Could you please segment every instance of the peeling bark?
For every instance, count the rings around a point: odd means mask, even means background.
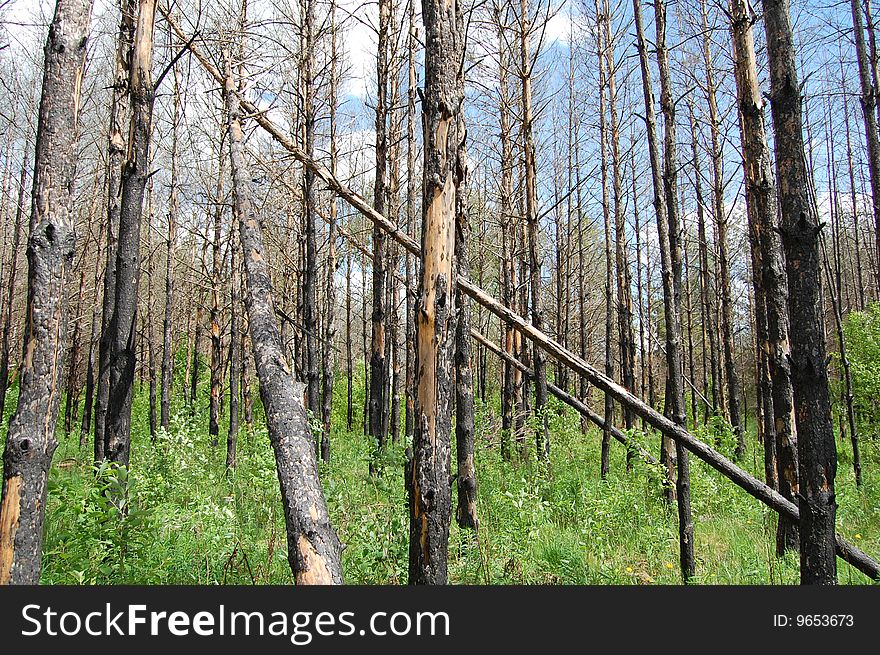
[[[410,508],[410,541],[417,546],[410,549],[409,584],[447,584],[447,552],[451,509],[450,442],[455,386],[453,359],[455,348],[455,313],[454,302],[456,290],[455,233],[459,185],[462,181],[457,149],[462,142],[460,115],[463,98],[463,80],[459,75],[464,46],[463,14],[456,0],[423,0],[422,9],[425,28],[425,88],[422,105],[423,111],[424,149],[422,256],[416,315],[416,389]]]

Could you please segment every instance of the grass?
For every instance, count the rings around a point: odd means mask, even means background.
[[[205,407],[192,416],[182,404],[175,403],[170,431],[159,433],[154,444],[148,438],[146,393],[137,393],[133,417],[132,465],[128,483],[129,512],[121,518],[105,499],[104,489],[121,483],[109,469],[93,473],[90,443],[81,448],[76,437],[61,437],[50,475],[45,529],[42,583],[69,584],[290,584],[292,580],[286,557],[286,538],[272,451],[258,414],[252,434],[242,429],[238,450],[238,467],[231,478],[225,476],[225,443],[211,447]],[[679,584],[676,508],[664,504],[659,471],[638,461],[627,473],[623,449],[613,445],[611,474],[603,482],[598,473],[601,435],[594,429],[582,434],[579,419],[555,404],[550,413],[552,447],[549,466],[526,454],[513,462],[504,462],[499,454],[497,409],[478,404],[477,452],[479,532],[458,529],[453,520],[449,545],[449,581],[460,584]],[[342,542],[345,577],[348,584],[406,584],[409,522],[403,481],[404,445],[392,444],[385,456],[383,477],[373,478],[367,474],[371,445],[361,433],[344,431],[345,381],[337,385],[331,462],[319,468],[332,520]],[[692,486],[697,584],[797,584],[797,553],[778,560],[774,554],[775,514],[692,456]],[[880,557],[880,451],[877,441],[863,440],[863,488],[855,488],[848,443],[841,443],[837,483],[839,533],[872,555]],[[760,478],[763,464],[758,444],[750,442],[740,463]],[[869,584],[865,576],[838,559],[840,583]],[[363,397],[362,382],[355,385],[355,405],[360,407]],[[637,435],[656,452],[658,437]]]

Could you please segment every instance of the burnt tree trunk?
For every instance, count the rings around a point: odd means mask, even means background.
[[[28,301],[18,405],[10,421],[4,455],[2,498],[0,505],[0,584],[37,584],[40,579],[44,512],[46,502],[48,473],[57,444],[54,434],[61,398],[61,377],[67,329],[66,292],[67,280],[74,253],[74,235],[71,208],[77,159],[77,142],[80,95],[92,2],[88,0],[58,0],[44,51],[44,68],[34,161],[34,175],[28,247]]]
[[[318,348],[319,323],[317,296],[317,242],[315,213],[316,204],[315,176],[313,171],[305,168],[302,179],[304,254],[302,285],[303,326],[305,349],[306,404],[308,410],[317,418],[321,418],[320,389],[321,385],[320,364]],[[302,0],[300,7],[302,18],[301,32],[300,87],[302,110],[303,149],[310,158],[314,155],[315,130],[316,126],[314,51],[314,0]],[[320,447],[320,435],[315,435],[319,451]]]
[[[422,0],[422,12],[425,28],[425,90],[422,104],[424,150],[422,256],[416,316],[416,394],[413,450],[410,485],[410,541],[409,584],[447,584],[447,555],[451,505],[450,461],[451,451],[450,437],[455,388],[453,363],[455,348],[455,315],[456,269],[454,264],[455,228],[461,169],[458,154],[464,135],[460,133],[463,80],[459,73],[464,53],[464,21],[460,5],[439,0]]]
[[[746,196],[750,235],[756,233],[760,248],[760,276],[766,311],[771,404],[764,410],[772,414],[778,490],[787,500],[794,502],[798,489],[797,442],[793,409],[789,335],[788,289],[779,228],[776,188],[764,123],[764,100],[759,87],[754,42],[747,2],[743,0],[732,0],[730,7],[734,52],[734,62],[739,108],[746,186]],[[785,550],[798,548],[798,525],[781,514],[777,529],[777,553],[781,555]]]
[[[616,309],[619,353],[620,357],[621,381],[626,388],[632,391],[635,387],[635,342],[632,324],[633,317],[632,280],[627,249],[622,181],[622,156],[620,150],[620,129],[618,115],[617,84],[616,77],[617,65],[614,54],[614,44],[611,27],[610,10],[608,0],[603,0],[603,10],[602,14],[605,34],[605,51],[609,114],[610,114],[609,139],[611,150],[613,202],[614,212],[615,264],[616,274]],[[624,406],[623,411],[623,425],[626,430],[633,428],[633,412]]]
[[[610,379],[614,379],[613,331],[614,323],[614,289],[613,282],[614,274],[612,254],[612,240],[608,175],[608,141],[606,113],[606,90],[607,84],[605,63],[606,59],[604,51],[607,45],[604,41],[606,34],[599,0],[594,1],[597,18],[597,47],[599,74],[599,126],[602,210],[604,233],[604,256],[605,266],[604,289],[605,304],[604,345],[604,373]],[[614,404],[611,395],[604,394],[604,424],[600,460],[600,476],[604,481],[610,470],[611,425],[614,421]]]
[[[679,241],[679,223],[676,186],[675,116],[668,67],[668,56],[665,43],[666,11],[664,2],[655,1],[655,20],[657,35],[657,55],[661,87],[661,106],[664,116],[664,152],[663,171],[661,176],[653,113],[653,101],[644,32],[641,26],[641,9],[639,0],[634,0],[634,14],[636,18],[649,138],[660,249],[666,331],[667,384],[665,404],[670,417],[678,426],[685,426],[686,412],[683,393],[680,316],[681,259]],[[674,476],[679,522],[680,566],[683,579],[687,582],[694,575],[693,528],[690,507],[690,488],[688,454],[680,443],[668,444],[668,437],[664,437],[668,471]]]
[[[374,227],[373,234],[372,297],[369,401],[369,434],[374,441],[375,453],[370,465],[370,474],[379,475],[381,467],[380,459],[384,450],[386,438],[384,427],[387,422],[388,403],[385,395],[386,359],[386,289],[385,236],[381,229]],[[375,175],[373,197],[373,206],[378,213],[384,214],[387,194],[386,175],[388,152],[387,124],[388,120],[388,78],[390,53],[389,36],[392,9],[390,0],[379,0],[379,15],[377,65],[377,100],[375,112],[376,143],[375,148]]]
[[[776,163],[782,244],[786,255],[788,284],[788,306],[791,323],[791,368],[796,427],[799,476],[798,484],[801,574],[801,584],[836,584],[835,529],[836,505],[834,486],[836,471],[836,447],[833,431],[826,364],[826,347],[822,314],[819,241],[819,219],[815,201],[810,192],[810,178],[806,169],[801,102],[788,0],[763,0],[771,86],[771,108],[775,133]]]
[[[416,137],[415,133],[417,84],[416,77],[416,53],[417,31],[415,24],[415,2],[410,2],[408,13],[407,64],[408,79],[406,125],[407,135],[407,152],[406,229],[408,234],[412,235],[416,233],[416,220],[418,185],[418,177],[416,173]],[[406,313],[405,326],[405,438],[411,438],[413,434],[415,392],[414,381],[414,350],[415,330],[414,315],[415,297],[413,292],[415,272],[415,264],[410,253],[405,251],[405,309]]]
[[[170,423],[170,410],[173,376],[174,352],[173,318],[174,298],[174,272],[177,218],[179,206],[178,161],[178,136],[181,119],[180,84],[179,72],[175,68],[174,79],[170,173],[170,192],[167,216],[165,287],[165,298],[163,322],[163,339],[160,394],[160,426],[167,431]]]
[[[274,451],[287,528],[288,560],[297,584],[342,584],[342,573],[340,557],[341,545],[330,523],[326,503],[319,481],[314,446],[301,394],[285,359],[276,319],[261,227],[252,205],[251,179],[245,159],[241,121],[241,106],[228,63],[224,93],[235,201],[234,205],[246,274],[246,302],[261,397],[265,411],[270,440]]]
[[[476,502],[477,484],[474,448],[474,390],[471,357],[471,319],[470,300],[457,288],[455,298],[458,313],[455,328],[455,423],[457,470],[457,503],[456,516],[459,527],[476,529],[478,525]],[[458,275],[468,277],[470,222],[467,192],[467,177],[466,130],[463,117],[459,115],[457,151],[455,155],[456,177],[458,184],[456,192],[455,257]],[[463,79],[458,84],[464,86]]]
[[[520,0],[520,57],[522,128],[525,188],[525,214],[527,229],[527,242],[529,265],[530,306],[532,323],[537,330],[543,330],[543,318],[541,269],[542,265],[538,244],[539,232],[536,149],[534,139],[534,115],[532,93],[532,57],[530,53],[531,23],[528,0]],[[535,390],[535,401],[534,410],[538,423],[536,431],[536,453],[539,460],[546,460],[549,456],[549,438],[548,419],[545,409],[548,399],[545,352],[535,346],[532,353]]]
[[[333,394],[335,373],[334,366],[334,348],[336,337],[336,293],[335,278],[338,266],[336,245],[338,201],[335,196],[330,199],[328,231],[328,251],[326,269],[325,303],[327,308],[323,328],[322,361],[322,432],[320,442],[320,456],[323,461],[329,462],[330,456]],[[336,138],[338,77],[337,68],[338,51],[337,45],[336,7],[334,0],[330,8],[331,35],[329,107],[330,117],[330,169],[334,176],[336,171],[337,151]]]
[[[209,311],[210,329],[210,361],[209,432],[212,447],[217,447],[219,438],[220,408],[222,377],[222,353],[221,298],[222,274],[223,263],[221,253],[221,247],[225,177],[224,137],[221,135],[218,151],[218,162],[216,186],[212,215],[213,231],[211,242],[211,266],[210,275],[211,303]]]
[[[100,338],[101,320],[101,305],[96,298],[92,311],[90,329],[89,346],[86,363],[86,373],[83,411],[80,429],[80,446],[84,447],[91,430],[95,387],[95,376],[97,364],[97,343]],[[101,220],[99,226],[96,253],[96,258],[93,282],[96,293],[101,284],[102,268],[100,263],[105,245],[105,235],[106,221]]]
[[[99,343],[97,384],[95,402],[94,460],[99,462],[105,459],[106,425],[110,388],[112,324],[115,307],[117,251],[121,205],[122,176],[129,136],[130,86],[130,59],[133,46],[137,12],[137,0],[119,0],[120,18],[115,54],[113,95],[111,104],[108,142],[107,183],[107,248],[103,290],[101,338]]]
[[[156,7],[155,0],[139,0],[137,23],[131,54],[130,85],[131,118],[129,156],[123,168],[116,265],[114,309],[110,324],[110,379],[106,421],[105,457],[116,465],[128,467],[130,455],[131,414],[136,357],[136,335],[139,275],[140,271],[140,231],[145,189],[149,173],[149,153],[154,93],[151,75],[154,18]]]
[[[230,342],[229,357],[230,367],[229,376],[229,422],[227,436],[226,459],[226,470],[227,476],[235,469],[237,462],[237,447],[240,418],[240,380],[242,373],[242,353],[241,328],[239,316],[239,310],[241,303],[241,282],[239,258],[239,246],[234,231],[230,231],[230,281],[231,291],[230,314]]]

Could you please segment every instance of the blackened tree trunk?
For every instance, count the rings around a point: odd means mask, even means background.
[[[374,441],[375,453],[370,465],[371,474],[378,474],[381,467],[379,463],[386,439],[384,428],[387,422],[388,403],[385,394],[386,360],[386,304],[385,235],[380,228],[374,226],[373,235],[372,297],[369,404],[369,434]],[[376,143],[375,148],[375,173],[373,203],[374,209],[381,214],[385,214],[386,188],[386,174],[388,155],[387,125],[388,119],[388,82],[390,59],[389,33],[391,21],[391,0],[379,0],[379,15],[377,63],[377,100],[375,112]]]
[[[246,303],[262,402],[265,409],[269,437],[273,447],[284,508],[288,543],[288,559],[297,584],[342,584],[342,573],[340,555],[341,545],[330,523],[326,504],[318,477],[314,445],[300,391],[296,387],[285,358],[273,307],[272,288],[266,260],[261,227],[252,204],[251,178],[245,159],[241,121],[241,108],[228,62],[224,93],[235,201],[234,209],[238,225],[246,276]]]
[[[303,327],[305,346],[306,401],[308,410],[316,417],[321,417],[319,357],[318,346],[317,260],[316,221],[315,217],[316,201],[314,172],[306,168],[302,177],[303,229],[305,254],[302,279],[303,313]],[[302,129],[304,150],[309,157],[313,157],[316,123],[314,53],[314,0],[301,0],[302,21],[301,30],[300,88],[302,108]],[[316,439],[320,450],[320,435],[316,435]]]
[[[147,361],[146,372],[148,379],[148,399],[149,433],[151,442],[155,442],[158,425],[157,404],[156,346],[154,337],[153,322],[153,278],[155,273],[154,250],[152,246],[153,212],[152,202],[153,194],[153,186],[151,181],[148,186],[147,213],[146,224],[147,234],[146,238],[147,282],[146,315],[141,314],[141,322],[142,340],[146,340],[145,348]],[[144,352],[143,344],[140,352]]]
[[[221,301],[222,271],[223,265],[221,253],[221,246],[225,181],[225,162],[223,137],[221,136],[218,151],[218,162],[216,186],[212,215],[213,231],[211,242],[211,266],[210,275],[211,301],[209,313],[210,327],[210,359],[209,434],[212,446],[217,447],[219,438],[220,406],[223,371],[222,366],[222,350]]]
[[[781,235],[787,263],[789,317],[791,321],[791,369],[798,447],[801,584],[836,584],[835,529],[836,505],[834,487],[836,472],[836,447],[833,431],[826,364],[827,355],[822,317],[819,240],[819,218],[805,162],[801,101],[788,0],[763,0],[771,86],[771,108],[775,132],[775,148]]]
[[[661,276],[664,294],[664,312],[668,324],[675,320],[673,299],[671,254],[669,248],[667,206],[662,170],[662,164],[657,137],[656,118],[647,44],[642,21],[640,0],[633,0],[633,5],[644,97],[646,126],[653,185],[653,201],[657,224],[661,266]],[[661,442],[661,463],[665,466],[666,478],[665,489],[667,502],[674,502],[676,495],[676,476],[675,449],[670,439],[664,436]],[[649,302],[647,314],[651,315],[651,307]],[[651,294],[649,286],[648,298],[650,302]],[[667,360],[670,349],[667,343]]]
[[[149,173],[149,153],[154,92],[151,76],[154,19],[156,7],[155,0],[139,0],[137,22],[130,61],[131,120],[129,154],[123,170],[116,266],[114,309],[110,325],[110,381],[106,421],[105,457],[118,466],[128,466],[130,456],[131,414],[136,357],[136,325],[138,286],[140,270],[140,226],[146,185]]]
[[[190,405],[190,415],[194,416],[196,412],[198,383],[201,372],[201,367],[200,344],[202,331],[203,309],[200,299],[195,300],[197,305],[193,330],[194,333],[191,357],[188,400]]]
[[[416,396],[413,450],[410,485],[410,541],[409,584],[445,584],[447,580],[447,557],[451,504],[450,463],[451,450],[450,437],[454,396],[455,311],[456,273],[454,262],[455,225],[461,169],[458,154],[462,141],[460,112],[464,93],[460,68],[463,64],[465,35],[461,5],[440,0],[423,0],[422,11],[425,28],[425,90],[422,104],[424,150],[422,256],[416,317]]]
[[[407,65],[408,79],[406,126],[407,134],[407,169],[406,212],[406,229],[408,234],[415,235],[418,186],[418,177],[416,173],[416,137],[415,133],[417,85],[416,76],[416,52],[417,30],[415,23],[415,2],[410,2],[408,13]],[[410,253],[405,252],[405,309],[406,313],[405,326],[405,436],[410,439],[413,434],[413,425],[415,394],[414,377],[414,351],[415,329],[414,316],[415,296],[412,290],[415,285],[415,263]]]
[[[514,262],[512,201],[513,195],[513,161],[511,131],[511,113],[508,63],[509,53],[505,43],[504,22],[500,8],[495,8],[495,19],[499,37],[499,104],[498,108],[501,149],[500,155],[501,181],[498,201],[501,236],[501,260],[499,268],[499,286],[501,290],[501,300],[507,308],[515,309],[516,268]],[[516,389],[523,374],[505,362],[502,366],[501,397],[502,430],[501,435],[501,455],[504,460],[510,460],[514,428],[514,416],[516,409]],[[511,356],[515,355],[515,335],[512,325],[502,322],[502,348]]]
[[[174,76],[173,106],[172,123],[169,203],[167,217],[165,288],[165,298],[163,324],[163,339],[160,394],[160,426],[167,431],[170,423],[170,410],[173,376],[174,352],[173,318],[174,298],[174,273],[177,219],[179,208],[178,159],[178,141],[181,118],[181,87],[179,70],[175,67]]]
[[[121,194],[122,176],[129,136],[130,86],[130,58],[133,46],[137,12],[137,0],[119,0],[120,20],[115,53],[113,94],[111,103],[108,142],[108,157],[107,248],[103,290],[101,339],[99,343],[97,388],[95,398],[94,460],[99,462],[105,459],[106,426],[110,387],[112,324],[115,307],[117,252],[121,206]]]
[[[788,289],[779,228],[776,188],[764,122],[764,101],[758,81],[754,39],[746,0],[732,0],[730,7],[732,35],[746,186],[746,197],[750,233],[756,231],[760,246],[761,285],[766,306],[769,375],[771,379],[772,406],[764,410],[772,413],[776,453],[777,484],[779,492],[788,500],[794,502],[798,489],[797,443],[793,407],[789,336]],[[777,553],[781,555],[785,550],[798,548],[797,524],[781,514],[777,529]]]
[[[242,406],[245,423],[248,434],[252,434],[254,421],[252,396],[251,389],[251,383],[252,373],[251,364],[253,356],[252,347],[248,339],[249,329],[249,323],[246,312],[241,317],[242,322],[241,333],[241,388]],[[241,290],[245,287],[244,274],[239,281]]]
[[[632,280],[627,249],[622,181],[622,157],[620,149],[620,128],[618,114],[617,81],[616,77],[617,65],[615,58],[609,5],[608,0],[603,0],[602,16],[604,25],[609,115],[610,120],[608,136],[611,150],[613,203],[614,211],[615,264],[616,274],[616,308],[618,343],[620,357],[621,379],[624,387],[632,391],[635,387],[635,342],[632,324],[633,317]],[[623,406],[623,424],[626,431],[633,427],[633,411]]]
[[[457,287],[455,298],[458,313],[455,328],[455,403],[456,418],[455,423],[457,466],[457,502],[456,517],[459,527],[477,529],[478,524],[476,503],[477,485],[474,448],[474,391],[471,358],[471,320],[470,301]],[[464,141],[466,133],[463,117],[459,116],[457,151],[455,155],[456,177],[458,184],[456,195],[455,258],[458,276],[468,277],[470,222],[467,192],[467,155]],[[462,79],[459,87],[465,86]]]
[[[612,254],[612,240],[608,176],[609,171],[607,150],[608,142],[606,111],[606,90],[607,84],[605,63],[606,59],[604,50],[608,46],[604,42],[606,35],[600,1],[596,0],[594,4],[597,17],[597,49],[599,69],[599,125],[602,213],[603,217],[605,274],[604,281],[605,310],[604,369],[605,375],[610,379],[614,379],[613,331],[614,325],[614,272]],[[603,480],[607,477],[610,469],[611,426],[614,422],[614,405],[612,397],[608,394],[604,394],[604,424],[600,460],[600,475]]]
[[[80,429],[80,446],[84,447],[91,430],[97,366],[97,349],[101,326],[101,304],[96,300],[93,306],[90,328],[89,346],[86,363],[86,373],[83,411]],[[95,269],[93,280],[93,288],[97,291],[101,285],[103,271],[100,262],[104,253],[106,221],[100,221],[97,242]]]
[[[538,245],[539,229],[537,183],[537,166],[534,136],[534,114],[532,92],[532,78],[533,62],[530,50],[532,23],[529,13],[529,0],[520,0],[520,62],[523,153],[524,157],[525,205],[529,266],[529,285],[531,293],[530,304],[532,325],[538,330],[543,330],[542,284],[541,275],[542,264]],[[549,440],[548,417],[544,409],[549,399],[546,376],[546,356],[542,349],[534,347],[532,352],[535,390],[535,401],[534,412],[538,421],[536,432],[536,453],[539,460],[546,460],[549,455]]]
[[[680,214],[677,195],[677,169],[675,108],[670,79],[666,41],[666,3],[661,0],[654,0],[658,68],[661,90],[661,107],[664,118],[664,167],[663,180],[667,203],[667,218],[671,271],[672,308],[665,314],[667,334],[667,398],[672,419],[679,426],[686,426],[686,408],[684,398],[684,382],[682,372],[681,333],[681,239]],[[694,532],[690,503],[689,454],[680,442],[675,443],[677,465],[676,489],[679,524],[680,568],[684,582],[688,582],[695,572],[695,562],[693,538]],[[664,285],[664,297],[669,289]]]
[[[329,462],[330,454],[333,392],[335,371],[334,366],[334,346],[336,338],[336,295],[335,278],[338,266],[336,245],[337,233],[337,200],[334,196],[330,201],[328,229],[328,250],[326,268],[325,300],[327,309],[323,326],[322,361],[322,431],[320,445],[320,456],[323,461]],[[337,157],[336,132],[337,125],[338,61],[336,15],[336,6],[334,0],[330,6],[331,35],[329,107],[330,115],[330,171],[335,176]]]
[[[242,360],[241,327],[239,317],[239,308],[241,303],[240,286],[240,269],[238,253],[239,247],[234,233],[230,230],[230,269],[231,273],[230,334],[230,344],[229,359],[230,363],[229,396],[229,421],[227,437],[226,460],[226,470],[227,476],[235,469],[240,416],[240,379],[242,372]]]
[[[67,325],[66,284],[74,252],[74,235],[71,207],[77,158],[77,142],[80,95],[92,2],[88,0],[58,0],[46,43],[42,91],[38,120],[28,253],[28,300],[24,350],[17,408],[10,421],[4,455],[2,498],[0,505],[0,584],[36,584],[40,577],[44,510],[46,502],[48,473],[57,443],[53,435],[61,400],[61,377]]]

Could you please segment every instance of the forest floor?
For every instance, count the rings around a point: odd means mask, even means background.
[[[91,442],[80,447],[77,436],[61,437],[50,475],[42,582],[60,584],[290,584],[292,580],[286,557],[286,537],[273,456],[264,427],[240,432],[237,470],[228,480],[225,474],[225,425],[216,447],[207,434],[207,408],[191,416],[183,405],[175,407],[170,432],[160,431],[154,444],[149,439],[146,389],[136,397],[133,415],[133,442],[127,513],[120,521],[102,490],[117,482],[109,470],[93,475]],[[530,454],[508,463],[500,458],[497,410],[477,402],[478,533],[458,529],[453,518],[449,548],[449,581],[461,584],[679,584],[676,511],[662,500],[662,480],[658,470],[637,460],[627,473],[623,448],[613,441],[611,475],[603,482],[599,475],[601,435],[594,427],[585,435],[575,414],[554,404],[550,420],[552,445],[549,465],[538,464]],[[345,579],[347,584],[406,584],[409,518],[403,481],[404,447],[398,443],[387,450],[382,477],[372,479],[367,470],[372,447],[361,432],[345,432],[345,380],[337,384],[331,462],[319,468],[333,523],[342,542]],[[774,557],[776,514],[692,456],[692,500],[695,525],[696,579],[699,584],[797,584],[797,553]],[[880,556],[880,448],[877,440],[863,440],[863,487],[855,488],[849,444],[840,442],[837,487],[839,533],[875,557]],[[760,478],[764,469],[759,446],[752,435],[740,464]],[[869,584],[866,576],[839,560],[839,581],[844,584]],[[728,455],[732,450],[729,433],[722,434],[720,449]],[[355,384],[355,407],[362,407],[363,387]],[[659,436],[639,439],[656,452]],[[717,435],[701,430],[697,435],[713,443]]]

